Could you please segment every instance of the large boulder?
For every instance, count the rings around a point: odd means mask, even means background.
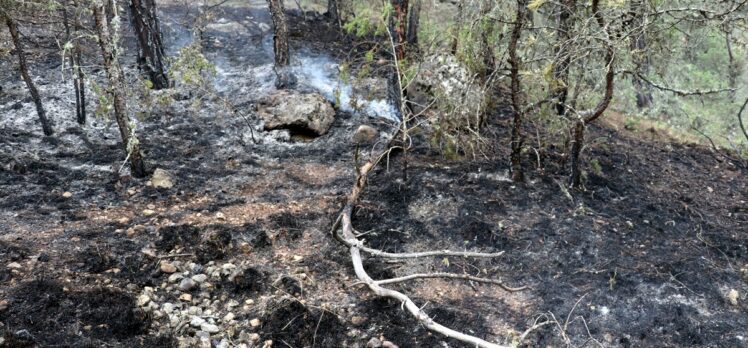
[[[258,112],[264,121],[264,130],[285,129],[300,133],[310,132],[318,136],[327,133],[335,118],[335,111],[331,104],[321,95],[316,93],[301,93],[294,91],[284,90],[280,90],[275,92],[261,101],[258,107]]]
[[[466,119],[475,119],[481,116],[484,106],[484,99],[483,92],[479,83],[463,64],[453,55],[440,54],[426,57],[420,67],[419,72],[409,90],[409,97],[418,105],[432,105],[433,100],[438,102],[433,106],[439,114],[450,114],[457,118]]]

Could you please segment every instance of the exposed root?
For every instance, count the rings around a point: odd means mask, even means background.
[[[459,279],[483,283],[487,283],[500,286],[504,290],[512,292],[524,290],[528,288],[528,286],[514,287],[509,287],[499,280],[472,276],[467,274],[445,273],[424,273],[420,274],[414,274],[401,277],[387,279],[375,281],[378,285],[390,284],[417,279],[440,278]]]

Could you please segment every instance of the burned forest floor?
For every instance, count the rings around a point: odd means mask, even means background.
[[[282,131],[264,131],[254,109],[259,100],[272,89],[272,35],[263,1],[252,1],[250,7],[229,4],[212,18],[203,34],[205,56],[216,65],[215,93],[208,95],[185,93],[168,105],[152,105],[136,128],[150,168],[168,172],[173,185],[158,185],[153,178],[135,179],[120,170],[124,157],[115,124],[93,116],[85,126],[75,124],[73,86],[60,71],[60,56],[43,32],[27,32],[31,67],[57,134],[45,138],[12,58],[0,61],[0,325],[2,347],[366,347],[375,338],[402,347],[468,347],[464,344],[428,331],[394,301],[375,297],[355,277],[348,250],[331,236],[330,229],[355,180],[354,148],[349,139],[362,123],[378,128],[381,146],[397,127],[389,118],[340,109],[328,134],[314,138]],[[495,149],[479,160],[447,160],[420,141],[408,156],[408,182],[402,180],[402,157],[396,154],[375,170],[352,219],[366,245],[391,252],[451,249],[505,253],[501,258],[483,260],[439,257],[395,262],[365,257],[366,270],[376,279],[430,272],[453,272],[500,279],[508,286],[527,286],[526,290],[509,292],[496,285],[442,279],[415,280],[390,286],[407,294],[435,320],[451,328],[498,343],[512,344],[522,332],[540,320],[558,320],[531,333],[523,345],[530,347],[748,347],[748,171],[743,164],[726,159],[707,147],[647,138],[610,125],[590,126],[585,190],[565,190],[567,173],[556,158],[543,158],[541,171],[534,154],[527,154],[528,182],[514,185],[507,177],[510,116],[496,111],[488,124]],[[314,72],[340,62],[355,43],[321,16],[290,11],[292,55],[303,88],[318,88],[328,81]],[[172,55],[192,39],[184,20],[191,12],[183,5],[166,3],[161,9],[167,51]],[[124,40],[123,64],[129,78],[136,76],[132,40]],[[226,111],[224,100],[229,99],[242,115]],[[104,81],[102,72],[93,68],[90,79]]]

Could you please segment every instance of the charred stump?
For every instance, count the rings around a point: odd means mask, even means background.
[[[290,63],[289,44],[289,30],[282,0],[267,0],[274,27],[274,35],[273,39],[274,45],[274,58],[275,70],[277,77],[276,88],[285,88],[290,87],[295,84],[295,79],[289,68]]]

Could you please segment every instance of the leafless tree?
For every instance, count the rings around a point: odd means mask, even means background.
[[[8,27],[18,60],[19,68],[20,73],[28,89],[35,104],[38,116],[41,123],[44,134],[47,136],[53,135],[53,131],[51,123],[47,117],[41,99],[40,95],[29,73],[26,57],[16,21],[12,18],[11,14],[7,12],[7,9],[0,8],[0,19],[2,19]]]

